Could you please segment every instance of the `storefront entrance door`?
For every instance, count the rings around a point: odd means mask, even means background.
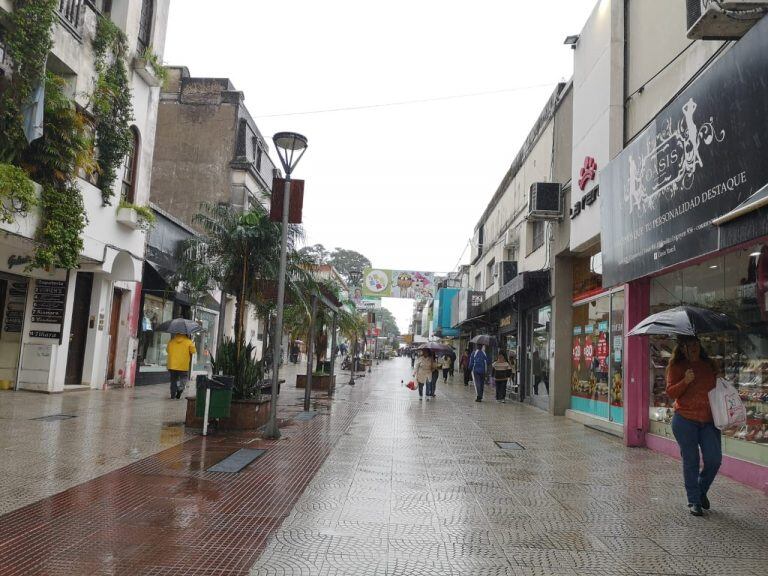
[[[78,273],[76,277],[76,283],[69,340],[69,347],[65,379],[65,385],[78,385],[82,383],[82,377],[84,357],[87,338],[89,313],[93,280],[93,273]]]
[[[108,361],[107,380],[114,380],[115,374],[115,361],[120,314],[122,302],[122,291],[118,289],[114,289],[112,303],[110,319],[110,328],[109,333],[110,337]]]

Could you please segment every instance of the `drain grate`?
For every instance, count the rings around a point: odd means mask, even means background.
[[[77,416],[73,415],[59,414],[52,415],[46,416],[29,419],[34,421],[53,422],[66,420],[75,418]]]
[[[243,448],[235,452],[207,470],[209,472],[214,472],[237,473],[256,459],[264,454],[267,450],[259,449],[247,449]]]
[[[310,420],[316,416],[319,415],[315,412],[301,412],[299,413],[293,417],[293,420],[300,421],[306,421]]]
[[[503,450],[526,450],[520,443],[516,442],[511,442],[495,441],[496,445]]]

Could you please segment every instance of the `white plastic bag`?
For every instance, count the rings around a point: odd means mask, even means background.
[[[746,410],[739,396],[737,389],[729,382],[723,378],[718,378],[715,387],[708,393],[711,410],[713,415],[714,425],[721,430],[746,423]]]

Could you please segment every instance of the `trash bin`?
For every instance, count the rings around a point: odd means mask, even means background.
[[[232,398],[232,390],[234,383],[234,377],[230,376],[214,376],[210,379],[204,375],[199,375],[196,379],[197,396],[196,407],[196,416],[200,417],[204,417],[205,413],[205,401],[206,389],[210,389],[210,398],[208,416],[210,418],[222,418],[229,417]]]

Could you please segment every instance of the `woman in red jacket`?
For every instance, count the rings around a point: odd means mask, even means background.
[[[698,339],[694,337],[680,337],[669,362],[666,375],[666,393],[674,401],[675,412],[672,422],[672,430],[680,448],[683,467],[684,480],[690,511],[694,516],[703,516],[702,509],[710,509],[707,493],[720,467],[722,458],[721,433],[714,425],[708,397],[708,392],[715,387],[717,372],[716,365],[702,348]],[[700,469],[700,452],[704,467]]]

